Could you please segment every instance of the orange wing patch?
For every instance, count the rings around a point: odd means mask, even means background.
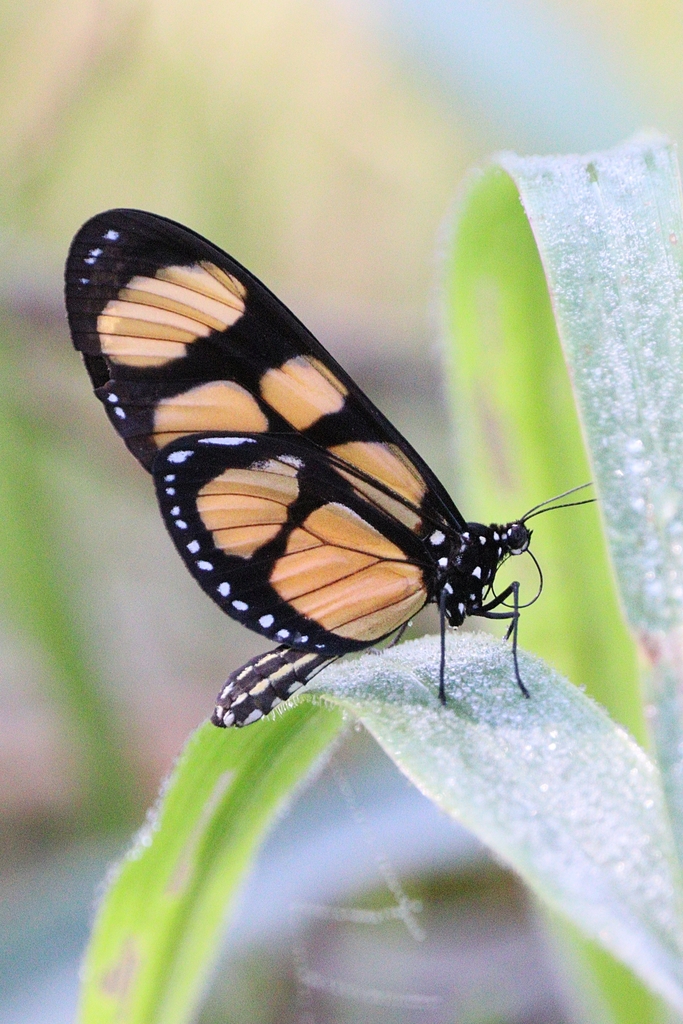
[[[281,367],[267,370],[261,379],[260,386],[262,398],[289,423],[298,430],[307,429],[324,416],[342,410],[348,389],[318,360],[304,355],[287,360]]]
[[[417,567],[409,565],[397,567],[384,565],[367,570],[352,579],[327,588],[327,592],[323,595],[325,602],[318,610],[322,624],[338,635],[345,638],[371,642],[387,635],[397,629],[424,606],[426,599],[421,573]]]
[[[341,637],[370,642],[391,632],[422,607],[427,597],[420,568],[408,562],[402,551],[350,509],[340,504],[330,503],[316,510],[290,536],[285,554],[276,562],[271,573],[270,582],[279,595],[301,614]]]
[[[405,561],[405,553],[351,509],[339,503],[329,503],[312,512],[302,525],[303,529],[323,543],[335,546],[350,551],[360,551],[380,559]]]
[[[397,495],[409,502],[412,508],[352,474],[336,466],[337,472],[353,485],[354,489],[362,496],[416,532],[422,519],[417,512],[426,491],[426,484],[415,468],[396,445],[379,442],[360,442],[356,441],[334,446],[329,449],[330,453],[369,476],[378,480]]]
[[[160,269],[154,277],[136,276],[109,301],[98,318],[97,326],[102,352],[116,363],[134,367],[157,367],[185,356],[188,345],[214,331],[224,331],[244,315],[246,290],[240,281],[209,262],[205,261],[189,267],[173,266]]]
[[[156,446],[160,448],[180,437],[199,432],[264,432],[268,430],[268,420],[251,394],[243,387],[232,381],[218,381],[198,386],[170,398],[161,399],[155,407],[153,436]]]
[[[287,518],[289,505],[297,498],[299,491],[295,468],[278,460],[271,460],[247,469],[228,469],[205,485],[198,491],[197,508],[205,528],[212,533],[214,544],[227,554],[248,558],[277,535]]]

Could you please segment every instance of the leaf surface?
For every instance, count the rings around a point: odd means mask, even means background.
[[[437,699],[439,646],[434,637],[411,642],[376,657],[368,656],[322,673],[312,685],[318,692],[358,717],[398,766],[427,797],[477,835],[501,859],[515,869],[538,896],[629,965],[653,989],[683,1010],[683,948],[676,860],[657,769],[639,746],[593,700],[538,660],[520,651],[522,675],[532,695],[526,701],[515,686],[509,645],[477,632],[449,638],[447,664],[448,707],[442,708]]]
[[[303,704],[247,729],[222,731],[207,723],[191,736],[164,790],[160,802],[115,874],[100,908],[84,966],[79,1021],[83,1024],[177,1024],[191,1020],[218,951],[228,907],[266,829],[297,783],[334,738],[343,721],[338,710]]]

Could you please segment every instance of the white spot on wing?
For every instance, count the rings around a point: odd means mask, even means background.
[[[167,462],[179,464],[183,463],[195,453],[191,450],[180,450],[170,453],[167,457]]]
[[[119,232],[113,229],[109,229],[103,236],[104,239],[110,241],[117,241],[119,238]]]
[[[182,530],[188,529],[187,528],[187,524],[184,520],[176,519],[175,522],[176,527]]]
[[[256,443],[255,438],[224,436],[219,437],[212,437],[199,439],[199,444],[209,444],[227,446],[235,446],[247,443]]]
[[[121,419],[126,419],[126,414],[124,410],[119,406],[117,406],[114,411],[117,417]]]
[[[274,620],[274,616],[271,614],[265,614],[259,619],[259,623],[263,628],[267,628],[273,625]]]
[[[232,601],[232,605],[236,610],[240,611],[244,611],[248,610],[248,604],[242,601],[238,600]]]
[[[196,564],[199,569],[203,571],[213,571],[213,564],[205,560],[199,560]]]
[[[438,559],[438,565],[441,567],[446,567],[448,564],[448,558],[446,557],[442,557]]]
[[[445,540],[445,536],[443,532],[439,530],[435,530],[429,538],[430,543],[434,546],[438,546],[442,544]]]
[[[169,474],[164,477],[165,482],[172,482],[176,479],[175,474]]]
[[[287,639],[290,635],[290,631],[286,629],[281,629],[276,634],[277,638],[283,640]]]
[[[119,400],[119,399],[117,395],[113,393],[111,393],[107,396],[107,400],[111,403],[116,404]]]
[[[176,505],[171,509],[170,513],[172,516],[176,516],[180,515],[180,507]]]
[[[176,492],[174,488],[170,487],[165,489],[165,493],[169,496],[174,496]]]
[[[476,566],[471,575],[480,579],[481,577],[481,568],[480,566]]]
[[[223,598],[228,597],[230,593],[231,588],[229,582],[223,582],[217,587],[218,591]]]
[[[198,552],[200,548],[200,544],[196,539],[187,544],[187,548],[190,552],[190,553],[194,554]]]

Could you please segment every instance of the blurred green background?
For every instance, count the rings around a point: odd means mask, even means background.
[[[77,972],[98,881],[138,824],[189,731],[205,718],[225,674],[261,649],[262,641],[228,620],[205,599],[171,551],[147,477],[109,428],[68,337],[61,297],[63,263],[70,239],[84,219],[111,206],[139,206],[179,220],[213,239],[256,273],[299,315],[413,442],[458,499],[465,490],[455,467],[441,366],[439,275],[447,221],[467,169],[500,147],[542,153],[607,147],[640,127],[657,127],[678,139],[683,118],[683,11],[673,0],[262,0],[238,4],[230,0],[31,0],[23,5],[0,3],[0,721],[0,1020],[20,1024],[73,1020]],[[557,1024],[575,1019],[578,998],[517,883],[412,791],[362,735],[353,733],[270,839],[227,939],[224,961],[206,1003],[202,1021],[446,1021]],[[387,858],[409,896],[423,900],[424,943],[392,923],[338,921],[322,905],[381,906],[389,892],[381,858]],[[393,976],[432,1003],[369,1007],[362,996]],[[314,977],[346,978],[347,989],[316,987]],[[340,772],[357,796],[358,807],[341,798]],[[359,831],[359,806],[375,831]],[[435,628],[428,613],[416,628]]]

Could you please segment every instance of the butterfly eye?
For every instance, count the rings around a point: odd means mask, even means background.
[[[507,545],[511,554],[516,555],[522,554],[528,549],[530,541],[531,533],[522,523],[514,523],[508,528],[507,535]]]

